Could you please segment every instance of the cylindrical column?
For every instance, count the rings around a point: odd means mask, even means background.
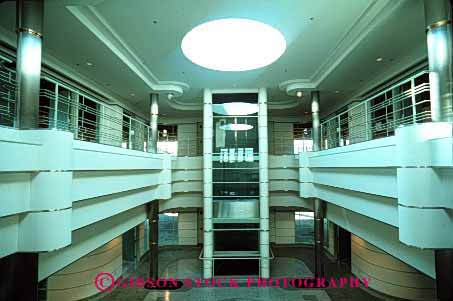
[[[159,95],[154,93],[150,95],[150,115],[151,113],[150,120],[150,134],[148,138],[149,150],[149,152],[156,153],[157,153],[158,130],[158,101]]]
[[[322,277],[324,274],[323,262],[324,242],[324,205],[322,200],[315,198],[314,201],[314,224],[315,246],[315,277]]]
[[[0,273],[6,276],[2,276],[2,281],[0,281],[0,300],[24,300],[35,301],[39,300],[38,295],[38,253],[16,253],[0,258]]]
[[[452,102],[453,97],[452,94],[452,59],[452,6],[450,0],[425,0],[425,23],[427,27],[427,43],[429,67],[430,86],[431,108],[432,119],[434,122],[449,121],[453,121]]]
[[[264,278],[270,278],[270,269],[269,256],[270,252],[269,239],[269,209],[268,164],[268,129],[267,106],[267,92],[265,88],[260,88],[258,96],[258,129],[259,151],[259,179],[260,183],[259,185],[260,197],[259,196],[260,207],[260,276]]]
[[[435,257],[436,279],[436,283],[437,299],[442,301],[445,300],[453,300],[453,275],[452,271],[453,263],[453,249],[439,249],[435,251]]]
[[[21,129],[29,129],[38,128],[39,122],[39,102],[42,46],[42,29],[44,10],[43,0],[16,0],[17,36],[17,62],[16,66],[17,76],[17,92],[16,96],[17,102],[16,112],[17,116],[17,127]]]
[[[320,129],[319,108],[319,91],[313,91],[311,94],[311,99],[312,121],[312,131],[313,147],[313,151],[319,151],[320,149]]]
[[[437,122],[453,122],[453,100],[452,89],[453,77],[452,26],[453,20],[452,16],[453,12],[452,2],[449,0],[424,0],[425,12],[425,22],[426,26],[430,84],[430,92],[432,121]],[[437,299],[442,300],[453,300],[453,289],[451,285],[453,280],[451,272],[453,267],[453,250],[449,249],[435,250],[436,282]]]
[[[314,215],[315,257],[315,276],[319,277],[323,275],[323,271],[322,256],[323,252],[324,232],[324,218],[323,201],[315,197],[314,202]],[[314,91],[311,93],[312,127],[313,151],[320,151],[320,130],[319,107],[319,91]]]
[[[159,200],[155,200],[148,204],[148,209],[149,231],[149,279],[158,279],[158,254],[159,256],[158,247],[158,242],[159,234],[158,236],[159,207]]]
[[[203,119],[203,182],[204,186],[203,193],[203,213],[204,231],[203,254],[204,259],[203,262],[203,274],[205,278],[213,277],[213,223],[212,219],[213,211],[213,186],[212,182],[213,174],[212,166],[213,138],[213,116],[212,97],[212,93],[210,89],[204,89],[204,96]]]

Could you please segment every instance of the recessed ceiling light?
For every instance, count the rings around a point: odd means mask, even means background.
[[[308,110],[307,112],[306,110],[305,114],[309,114]]]
[[[303,96],[303,91],[297,91],[296,94],[297,97],[300,98]]]
[[[266,24],[248,19],[229,18],[211,21],[197,26],[187,33],[182,40],[181,47],[184,54],[189,60],[196,64],[205,68],[220,71],[245,71],[252,70],[264,67],[276,61],[286,51],[286,40],[282,33],[278,30]]]
[[[86,62],[86,65],[91,67],[92,65],[93,67],[93,63],[91,62]]]
[[[382,57],[378,57],[377,59],[376,57],[376,62],[382,62],[383,60],[383,58]]]
[[[339,94],[341,92],[337,90],[337,91],[334,92],[337,94]]]
[[[135,95],[135,93],[130,93],[130,96],[134,97]]]

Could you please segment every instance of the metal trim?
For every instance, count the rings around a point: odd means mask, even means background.
[[[16,29],[16,32],[19,33],[28,33],[32,35],[36,36],[42,39],[42,33],[36,31],[30,28],[22,27],[20,27]]]
[[[427,33],[433,29],[434,29],[448,25],[453,24],[453,20],[452,19],[446,20],[448,19],[444,19],[433,23],[426,28],[426,33]]]

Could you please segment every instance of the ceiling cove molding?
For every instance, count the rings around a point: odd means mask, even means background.
[[[93,91],[101,96],[101,101],[109,105],[118,105],[143,118],[148,118],[149,116],[129,105],[129,104],[124,98],[110,90],[106,89],[103,85],[83,75],[72,67],[58,59],[54,55],[50,54],[48,49],[42,53],[42,64],[52,69],[47,71],[53,73],[51,70],[53,70],[61,74],[66,77],[70,77],[73,84],[82,86]],[[17,37],[15,33],[6,30],[2,27],[0,27],[0,39],[12,47],[17,49]],[[15,52],[10,53],[13,57],[17,56]]]
[[[187,111],[202,110],[203,108],[203,100],[201,99],[197,102],[187,102],[181,101],[173,97],[174,98],[168,99],[167,103],[170,107],[174,109]]]
[[[389,16],[401,5],[403,1],[387,0],[375,0],[370,3],[353,23],[347,32],[343,36],[332,50],[325,60],[309,79],[294,79],[283,82],[278,87],[289,95],[293,95],[297,90],[313,90],[317,89],[324,79],[328,77],[341,63],[361,42],[364,38],[384,20]]]
[[[303,99],[304,98],[294,98],[296,99],[277,101],[268,101],[268,108],[272,110],[276,110],[287,109],[295,108],[301,105],[302,105]]]
[[[163,93],[171,93],[176,97],[181,96],[185,91],[189,89],[189,85],[181,82],[167,81],[160,81],[133,51],[113,29],[94,6],[67,6],[66,8],[89,30],[101,41],[139,77],[143,80],[146,85],[150,88],[152,92]]]
[[[201,98],[199,102],[184,102],[174,98],[168,100],[167,104],[173,109],[189,111],[199,110],[203,110],[203,102]],[[298,98],[296,99],[280,101],[272,101],[268,102],[268,108],[271,110],[275,110],[288,109],[295,108],[302,105],[302,98]]]

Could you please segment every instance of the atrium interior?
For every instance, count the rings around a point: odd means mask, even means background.
[[[164,0],[0,0],[0,300],[52,301],[69,300],[340,300],[453,300],[453,2],[449,0]]]

